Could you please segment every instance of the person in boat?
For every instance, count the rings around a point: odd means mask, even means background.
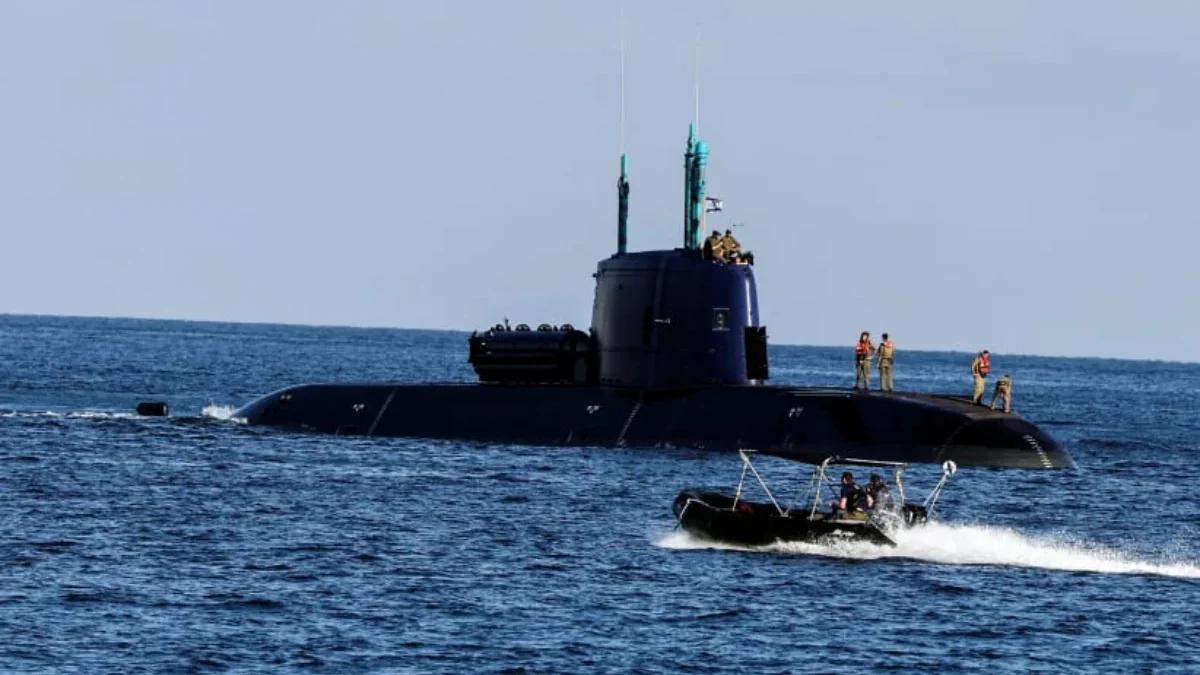
[[[892,504],[890,492],[881,475],[877,473],[871,475],[868,485],[866,489],[868,506],[869,509],[889,508]]]
[[[718,231],[714,230],[710,236],[705,241],[703,250],[704,258],[724,262],[726,259],[727,253],[725,247],[724,240]]]
[[[990,408],[995,411],[997,398],[1003,398],[1003,411],[1006,413],[1011,413],[1011,398],[1012,382],[1010,374],[1005,374],[997,381],[991,402]]]
[[[834,512],[842,511],[849,514],[858,511],[863,511],[868,499],[866,492],[856,484],[851,471],[845,471],[841,478],[841,489],[839,499],[832,501],[830,505]]]
[[[874,351],[874,347],[870,341],[870,336],[869,332],[865,331],[860,334],[860,338],[855,348],[856,373],[855,388],[869,389],[871,355]]]
[[[982,406],[982,398],[984,394],[986,386],[985,382],[990,370],[990,356],[989,351],[985,349],[980,352],[972,363],[971,370],[973,377],[973,392],[972,401],[974,405]]]

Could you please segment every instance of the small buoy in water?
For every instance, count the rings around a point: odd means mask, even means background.
[[[138,415],[147,416],[168,416],[168,406],[167,402],[139,402],[136,407],[136,411]]]

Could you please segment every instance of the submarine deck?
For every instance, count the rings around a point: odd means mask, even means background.
[[[975,419],[1022,417],[1014,412],[1007,413],[984,406],[973,404],[969,396],[953,393],[929,393],[925,392],[864,390],[847,387],[812,385],[788,385],[756,384],[699,386],[691,389],[668,392],[651,392],[635,389],[598,385],[587,387],[569,384],[547,383],[502,383],[456,382],[428,383],[374,381],[368,382],[324,383],[300,386],[394,389],[401,388],[478,389],[476,388],[558,390],[601,389],[623,397],[648,400],[677,398],[701,391],[730,391],[745,390],[764,391],[802,396],[878,397],[888,399],[900,399],[951,410]]]
[[[561,384],[457,383],[377,383],[307,384],[270,393],[232,414],[250,424],[341,435],[454,439],[515,444],[561,446],[674,447],[720,450],[751,448],[804,461],[817,461],[832,454],[892,461],[939,462],[952,458],[961,465],[1060,468],[1074,465],[1071,457],[1052,439],[1023,417],[974,405],[962,397],[903,392],[875,392],[833,387],[795,387],[758,384],[704,387],[668,392]]]

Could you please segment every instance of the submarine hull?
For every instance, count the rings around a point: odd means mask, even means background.
[[[235,412],[232,416],[249,424],[328,434],[443,439],[549,446],[672,447],[727,451],[749,448],[816,464],[831,455],[883,461],[939,463],[950,459],[962,466],[1045,468],[1074,467],[1072,458],[1059,444],[1027,420],[949,397],[918,394],[859,392],[855,390],[757,385],[709,387],[667,394],[600,386],[475,384],[311,384],[281,390],[258,399]]]

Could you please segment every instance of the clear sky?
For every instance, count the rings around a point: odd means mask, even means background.
[[[615,183],[620,145],[619,2],[543,1],[241,2],[4,0],[0,16],[0,312],[472,329],[500,320],[589,325],[595,263],[615,249]],[[700,29],[700,132],[711,145],[709,191],[721,197],[745,247],[755,251],[761,309],[773,343],[850,345],[863,329],[890,332],[899,347],[1200,360],[1194,264],[1200,251],[1200,2],[801,2],[797,0],[627,1],[626,147],[631,160],[631,250],[676,247],[682,240],[682,157],[687,125],[693,117],[693,54]]]

